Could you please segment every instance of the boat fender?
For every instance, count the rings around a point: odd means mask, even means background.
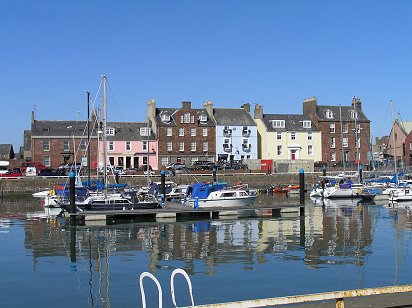
[[[360,186],[358,189],[358,193],[362,193],[362,188]]]
[[[339,188],[339,184],[337,182],[335,185],[335,188]]]

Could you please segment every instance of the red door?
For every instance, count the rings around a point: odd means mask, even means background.
[[[291,160],[295,160],[296,158],[296,150],[291,150]]]

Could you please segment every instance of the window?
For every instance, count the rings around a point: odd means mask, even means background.
[[[184,142],[180,142],[179,145],[179,151],[183,152],[184,150]]]
[[[312,132],[308,132],[307,135],[307,140],[309,141],[313,140],[313,137]]]
[[[330,140],[330,148],[335,148],[336,144],[335,143],[335,137],[331,137]]]
[[[348,123],[343,123],[342,126],[342,133],[348,133]]]
[[[282,155],[282,145],[277,145],[277,155],[280,156]]]
[[[184,123],[190,123],[190,113],[185,113],[184,116]]]
[[[331,161],[336,161],[336,153],[331,153]]]
[[[148,149],[148,141],[142,141],[142,149],[143,151],[147,151]]]
[[[43,156],[43,160],[44,166],[49,167],[51,166],[50,156],[45,156],[44,158]]]
[[[208,150],[208,142],[203,142],[203,143],[202,147],[204,152],[207,152]]]
[[[68,140],[64,140],[63,143],[63,150],[65,151],[69,151],[70,149],[70,141]]]
[[[85,140],[81,140],[80,143],[80,149],[81,151],[85,151],[87,148],[87,141]]]
[[[312,145],[308,145],[308,153],[307,151],[308,156],[313,156],[313,146]]]
[[[184,136],[184,129],[185,128],[181,127],[179,129],[179,136]]]
[[[296,140],[296,132],[291,132],[291,140]]]
[[[207,120],[207,115],[205,114],[201,114],[199,118],[200,122],[206,122]]]
[[[131,151],[131,142],[130,141],[126,141],[125,148],[126,146],[126,151]]]
[[[397,139],[397,133],[395,133],[394,136],[395,141],[397,141],[398,137]]]
[[[147,165],[148,163],[148,161],[147,156],[143,156],[143,165]]]
[[[167,135],[168,137],[172,136],[172,128],[168,127],[170,128],[167,128]]]
[[[172,151],[172,147],[173,143],[171,142],[167,142],[167,151],[170,152]]]
[[[161,160],[161,164],[165,166],[166,165],[169,163],[169,158],[167,157],[162,157]]]
[[[141,127],[140,130],[140,136],[148,136],[149,134],[149,128],[145,127]]]
[[[332,111],[328,109],[326,110],[325,111],[325,117],[329,119],[332,119],[334,116]]]
[[[114,136],[115,134],[115,129],[113,128],[107,128],[106,130],[106,134],[109,136]]]
[[[168,113],[163,113],[161,116],[161,121],[164,122],[170,122],[171,118],[170,120],[170,114]]]
[[[191,145],[191,151],[194,152],[196,151],[196,142],[192,142]]]
[[[203,128],[202,131],[202,135],[203,137],[207,137],[208,135],[208,129],[207,128]]]
[[[191,134],[192,137],[196,136],[196,128],[191,128],[191,132],[190,130]]]
[[[342,145],[344,148],[348,147],[348,138],[346,137],[345,136],[342,140]]]
[[[114,142],[113,141],[110,141],[108,142],[109,146],[109,151],[114,151]]]
[[[50,141],[48,140],[44,140],[43,143],[43,151],[49,151],[50,149]]]
[[[271,120],[273,128],[284,128],[285,126],[285,121],[283,120]]]
[[[350,110],[349,112],[351,119],[353,119],[358,118],[357,114],[358,113],[353,110]]]
[[[304,129],[305,128],[311,128],[311,121],[303,121],[302,125]]]
[[[335,133],[335,123],[333,123],[329,125],[330,127],[329,131],[331,132],[329,133]]]
[[[193,125],[194,121],[194,116],[192,114],[190,123],[192,123]]]
[[[277,140],[281,140],[282,138],[282,133],[281,132],[277,132],[277,138],[276,136]]]

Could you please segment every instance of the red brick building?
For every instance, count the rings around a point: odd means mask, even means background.
[[[315,125],[321,130],[322,138],[322,161],[331,166],[335,165],[340,166],[344,160],[349,166],[355,165],[358,158],[362,164],[368,164],[368,153],[370,150],[370,121],[366,116],[362,110],[362,104],[359,98],[353,98],[351,106],[321,106],[317,105],[317,99],[314,97],[305,100],[303,103],[303,115],[309,115]]]
[[[193,109],[190,102],[183,102],[181,108],[156,108],[155,102],[152,99],[147,106],[147,117],[151,122],[151,126],[158,139],[158,160],[159,168],[169,163],[180,162],[190,166],[193,162],[202,160],[215,161],[216,151],[216,135],[215,130],[216,124],[209,116],[206,109]]]

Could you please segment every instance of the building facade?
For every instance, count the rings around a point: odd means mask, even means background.
[[[213,103],[209,100],[204,106],[210,118],[214,119],[216,126],[216,160],[220,162],[227,162],[240,161],[246,159],[257,159],[258,150],[257,145],[257,127],[250,113],[250,105],[248,104],[243,105],[242,108],[214,108]]]
[[[147,118],[158,140],[158,162],[159,168],[168,164],[178,162],[183,163],[189,166],[194,162],[200,160],[215,161],[216,153],[215,148],[216,144],[215,139],[215,122],[209,116],[205,109],[193,109],[190,102],[183,102],[181,108],[156,108],[155,100],[150,100],[147,105]]]
[[[320,160],[322,156],[321,135],[320,131],[307,115],[273,114],[263,114],[263,108],[260,104],[255,106],[254,116],[259,136],[259,145],[260,151],[259,158],[266,160],[272,158],[275,162],[284,161],[288,161],[305,160],[313,162]]]
[[[321,132],[322,138],[322,156],[321,160],[324,164],[342,166],[344,160],[346,165],[356,165],[358,161],[363,164],[368,164],[368,153],[370,150],[370,121],[366,116],[362,110],[362,105],[359,98],[353,98],[351,106],[321,106],[317,105],[317,99],[313,97],[303,101],[303,114],[311,119]]]

